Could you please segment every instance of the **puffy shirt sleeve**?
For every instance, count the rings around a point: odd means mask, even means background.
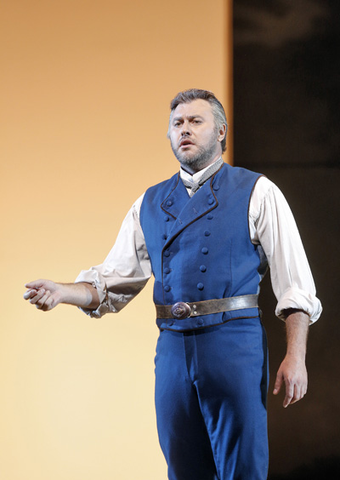
[[[151,276],[151,265],[139,219],[140,208],[143,198],[143,194],[133,205],[126,216],[123,222],[115,243],[108,255],[102,264],[92,267],[88,270],[82,270],[74,282],[84,282],[89,283],[96,287],[100,301],[100,305],[96,310],[82,309],[84,312],[92,317],[99,318],[109,312],[113,313],[118,312],[142,290]]]
[[[261,245],[266,256],[270,270],[272,288],[278,301],[275,314],[284,321],[283,310],[290,308],[301,309],[309,315],[311,324],[320,317],[322,310],[321,303],[317,297],[313,278],[297,226],[287,201],[278,187],[265,177],[260,177],[253,192],[250,204],[249,217],[250,234],[253,243]]]

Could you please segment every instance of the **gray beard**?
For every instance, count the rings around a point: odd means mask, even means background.
[[[177,159],[183,167],[190,167],[191,170],[197,171],[201,170],[210,164],[210,162],[216,150],[216,138],[212,138],[209,144],[205,147],[196,145],[198,149],[197,153],[193,155],[188,152],[182,152],[171,143],[171,147],[174,154]]]

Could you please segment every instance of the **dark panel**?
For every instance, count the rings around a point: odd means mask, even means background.
[[[340,89],[340,6],[337,1],[289,0],[274,2],[247,0],[235,0],[234,5],[234,164],[264,173],[280,187],[292,207],[308,256],[324,311],[322,317],[310,330],[307,360],[310,384],[308,395],[300,402],[286,409],[281,408],[282,396],[278,399],[271,394],[277,369],[285,351],[284,327],[281,321],[274,317],[275,299],[271,291],[269,276],[263,282],[261,303],[269,340],[271,381],[269,397],[270,475],[271,480],[318,478],[317,471],[323,470],[322,478],[339,478],[340,439],[339,382],[340,359],[338,353],[340,341],[340,322],[338,308],[340,262],[337,247],[339,232],[340,198],[339,193],[340,171],[339,166],[340,124],[339,111]],[[331,465],[337,476],[327,475],[327,465]]]

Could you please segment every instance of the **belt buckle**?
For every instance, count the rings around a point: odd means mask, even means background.
[[[174,319],[175,318],[181,320],[187,318],[191,315],[191,310],[192,312],[190,305],[184,302],[178,302],[173,305],[171,309],[171,313]]]

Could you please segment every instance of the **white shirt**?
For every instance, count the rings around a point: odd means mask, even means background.
[[[310,323],[316,322],[322,311],[321,303],[315,296],[315,286],[308,262],[294,218],[286,200],[277,186],[265,177],[260,177],[253,191],[250,201],[248,222],[252,244],[260,244],[266,257],[262,259],[264,267],[267,261],[270,269],[272,287],[278,302],[274,313],[283,320],[282,311],[288,308],[296,308],[305,311],[310,317]],[[124,220],[114,246],[103,263],[79,274],[75,282],[85,282],[93,284],[97,289],[101,303],[99,307],[94,311],[84,309],[85,313],[98,318],[108,312],[118,312],[141,291],[151,276],[151,265],[140,223],[140,210],[144,194],[132,205]],[[203,174],[205,169],[192,176],[181,168],[180,176],[190,182],[197,182]]]

